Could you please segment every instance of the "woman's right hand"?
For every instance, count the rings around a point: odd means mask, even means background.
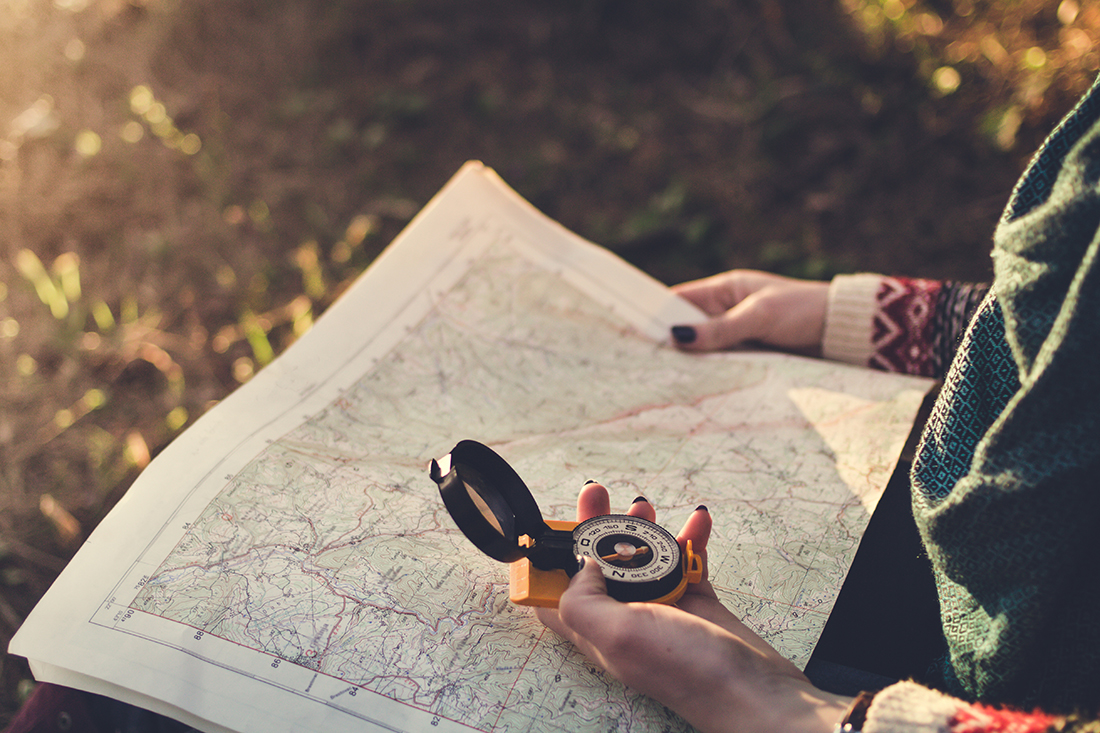
[[[712,318],[702,323],[678,324],[672,328],[673,341],[682,349],[692,351],[711,351],[730,347],[747,342],[755,342],[785,350],[814,355],[820,354],[826,316],[829,282],[799,280],[769,273],[750,270],[733,270],[725,273],[673,286],[672,290],[701,309]]]

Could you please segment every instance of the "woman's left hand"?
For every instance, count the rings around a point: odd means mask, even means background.
[[[676,606],[651,603],[621,603],[608,596],[604,576],[596,563],[588,561],[572,580],[557,609],[536,609],[537,617],[550,628],[573,642],[588,658],[627,685],[674,710],[702,731],[771,731],[828,733],[850,700],[815,689],[804,675],[723,606],[706,576],[706,547],[712,525],[709,512],[701,506],[689,517],[678,538],[682,548],[690,538],[695,552],[703,558],[704,578],[699,584],[691,584]],[[578,499],[578,522],[610,511],[608,493],[602,485],[592,482],[583,488]],[[627,514],[655,521],[655,509],[642,498],[631,506]]]

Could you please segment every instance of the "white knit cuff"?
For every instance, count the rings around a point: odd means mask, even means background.
[[[967,703],[939,692],[908,681],[892,685],[877,693],[869,709],[861,733],[951,733],[950,723],[958,712]]]
[[[829,288],[827,309],[822,347],[825,358],[866,367],[874,353],[873,342],[873,319],[878,307],[876,297],[884,276],[864,273],[852,275],[838,275],[832,281]]]

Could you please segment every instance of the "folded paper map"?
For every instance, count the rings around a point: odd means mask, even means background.
[[[107,694],[178,718],[206,731],[663,731],[689,728],[667,709],[604,675],[524,609],[508,602],[508,568],[477,551],[454,526],[428,473],[428,464],[465,438],[484,442],[502,455],[526,481],[547,519],[573,519],[576,493],[589,478],[607,485],[618,510],[642,494],[658,508],[658,522],[675,533],[695,506],[706,503],[716,521],[710,547],[710,574],[722,599],[765,639],[800,666],[810,657],[873,508],[896,463],[930,381],[769,352],[682,353],[668,344],[668,328],[704,317],[657,281],[543,216],[479,163],[461,170],[305,337],[192,426],[157,457],[88,541],[15,636],[10,651],[29,659],[36,678]]]

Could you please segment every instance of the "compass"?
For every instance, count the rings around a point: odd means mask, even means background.
[[[702,575],[702,558],[693,552],[690,540],[683,551],[673,534],[651,521],[623,514],[600,515],[579,523],[543,519],[533,495],[512,467],[489,447],[470,439],[459,442],[448,455],[430,464],[430,473],[453,520],[466,537],[486,555],[510,565],[510,598],[516,604],[553,607],[577,570],[577,555],[593,558],[605,576],[609,595],[621,601],[675,603],[683,594],[689,582],[698,582]]]

